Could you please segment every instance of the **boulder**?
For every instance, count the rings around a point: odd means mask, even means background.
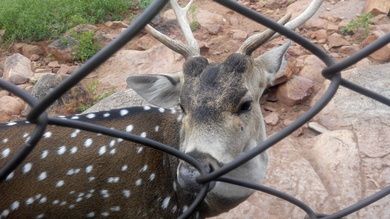
[[[369,57],[374,59],[375,60],[385,62],[390,61],[390,44],[386,44],[386,45],[376,51],[369,56]],[[362,42],[362,46],[364,47],[370,44],[376,40],[380,38],[386,34],[387,33],[381,30],[373,30],[375,31],[371,31],[369,36]]]
[[[26,57],[18,53],[12,55],[5,60],[4,72],[3,75],[4,79],[14,84],[18,85],[23,84],[29,81],[29,80],[33,75],[33,73],[31,69],[31,60]]]
[[[14,115],[20,115],[25,105],[20,101],[17,98],[9,96],[4,96],[0,97],[0,123],[2,123],[10,121],[11,116]]]
[[[346,40],[341,35],[337,33],[333,33],[330,37],[329,35],[328,42],[330,43],[328,43],[330,48],[334,48],[344,46],[348,46],[351,44]]]
[[[386,15],[390,13],[390,1],[386,0],[367,0],[367,1],[364,7],[364,13],[370,13],[374,15],[384,14]]]
[[[277,91],[276,94],[277,99],[282,103],[288,106],[293,106],[297,104],[301,103],[304,101],[313,93],[314,89],[313,81],[307,78],[299,76],[293,75],[291,79],[286,82],[286,83],[279,86]]]
[[[53,116],[64,115],[72,115],[76,113],[77,107],[81,106],[90,105],[93,101],[93,97],[90,91],[82,84],[78,83],[63,95],[56,100],[46,111],[49,115]],[[68,76],[66,75],[46,74],[41,76],[33,88],[31,94],[33,96],[39,100],[42,100],[49,93]],[[32,109],[28,106],[23,113],[26,114]]]
[[[56,40],[48,46],[48,52],[54,56],[57,60],[64,63],[73,61],[73,54],[72,56],[73,48],[76,44],[76,40],[72,37],[68,36],[64,36],[59,39]]]

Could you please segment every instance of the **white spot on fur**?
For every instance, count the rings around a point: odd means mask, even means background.
[[[74,120],[78,120],[79,118],[79,116],[72,116],[71,119]]]
[[[52,132],[47,132],[45,133],[44,133],[43,137],[46,138],[50,138],[52,136]]]
[[[114,212],[119,212],[120,211],[120,207],[118,206],[113,206],[115,207],[111,207],[110,210]]]
[[[149,106],[145,106],[142,108],[146,111],[151,109],[151,107]]]
[[[92,119],[96,117],[96,114],[89,114],[85,116],[89,119]]]
[[[74,204],[70,204],[69,207],[69,209],[72,209],[76,206]]]
[[[67,201],[62,201],[60,204],[60,206],[65,206],[67,203]]]
[[[77,152],[78,148],[75,146],[70,149],[70,154],[75,154]]]
[[[159,126],[156,126],[155,128],[155,132],[158,132],[159,130]]]
[[[108,217],[109,216],[109,212],[102,212],[101,215],[103,217]]]
[[[103,198],[108,198],[109,196],[109,194],[107,190],[101,190],[100,193],[101,194]]]
[[[113,155],[116,153],[116,149],[115,148],[111,150],[110,149],[110,154]]]
[[[88,180],[90,182],[94,181],[95,179],[95,177],[89,177]]]
[[[175,109],[171,109],[171,113],[174,114],[178,113],[177,112],[177,110]]]
[[[43,172],[41,173],[40,173],[38,177],[38,181],[41,181],[47,178],[47,172]]]
[[[42,151],[41,159],[44,159],[48,156],[49,152],[48,150],[43,150],[45,151]]]
[[[110,116],[110,113],[106,112],[108,113],[104,113],[103,116],[104,117],[106,118]]]
[[[140,136],[141,137],[146,138],[147,135],[146,132],[142,132]]]
[[[111,140],[109,144],[109,147],[111,147],[115,146],[115,142],[116,144],[115,140]]]
[[[188,206],[186,204],[184,207],[183,205],[182,212],[184,213],[188,208]]]
[[[136,152],[138,154],[139,154],[143,151],[143,147],[137,147]]]
[[[99,150],[99,155],[104,155],[102,154],[106,153],[106,146],[102,146]]]
[[[35,201],[33,197],[31,197],[27,199],[25,203],[27,204],[25,205],[30,205],[31,204]]]
[[[4,144],[8,142],[10,140],[7,138],[3,139],[2,141]]]
[[[139,180],[136,180],[135,184],[136,186],[140,186],[142,183],[142,179],[137,179]]]
[[[92,145],[93,141],[91,138],[87,138],[89,139],[86,139],[84,143],[84,147],[90,147]]]
[[[161,207],[164,209],[166,209],[168,207],[171,197],[169,196],[165,198],[162,203]]]
[[[14,176],[14,172],[12,172],[6,177],[6,181],[10,181],[13,177]]]
[[[155,179],[156,175],[155,173],[152,173],[149,178],[150,181],[153,181]]]
[[[29,135],[29,133],[24,133],[22,136],[23,138],[27,138]],[[46,134],[46,133],[45,132],[45,134]]]
[[[140,172],[144,172],[148,169],[148,165],[144,165],[140,170],[139,172],[142,173]]]
[[[121,167],[121,171],[126,171],[128,169],[128,165],[124,165]]]
[[[127,115],[129,112],[128,110],[123,109],[121,110],[120,111],[120,115],[123,116]]]
[[[60,201],[59,200],[55,200],[51,203],[54,205],[60,204],[59,203]]]
[[[180,122],[181,122],[182,118],[182,114],[181,114],[177,117],[177,121]]]
[[[18,209],[20,205],[20,202],[18,201],[16,201],[12,203],[11,206],[11,210],[13,211]]]
[[[92,169],[93,171],[93,167],[94,166],[90,165],[86,167],[85,172],[87,173],[91,173]]]
[[[39,214],[41,215],[37,215],[36,218],[37,219],[45,218],[43,217],[46,215],[43,214]]]
[[[75,173],[74,169],[69,169],[66,174],[69,175],[74,175]]]
[[[126,128],[126,132],[131,132],[133,129],[134,128],[133,125],[128,125]]]
[[[126,198],[129,198],[131,194],[130,190],[123,190],[122,193]]]
[[[57,182],[56,185],[57,188],[61,187],[65,184],[63,180],[61,180]]]
[[[109,177],[107,180],[108,183],[118,183],[120,178],[118,177]]]
[[[32,163],[28,163],[24,165],[23,169],[23,173],[25,174],[29,172],[32,168]]]
[[[72,133],[71,133],[70,137],[73,138],[77,137],[78,133],[80,133],[80,131],[81,130],[77,129]]]
[[[90,218],[95,216],[95,212],[91,212],[87,214],[87,215],[85,216]]]
[[[57,152],[58,155],[63,155],[66,151],[66,146],[63,146],[59,147],[59,148]]]
[[[11,150],[8,148],[7,148],[3,150],[2,153],[2,158],[5,158],[9,156],[7,155],[9,155]]]
[[[7,126],[12,126],[18,124],[15,122],[9,122],[8,121]]]
[[[7,209],[5,209],[1,214],[1,216],[6,217],[9,215],[10,211]]]
[[[157,109],[160,111],[158,112],[164,113],[166,111],[164,110],[166,109],[162,108]]]

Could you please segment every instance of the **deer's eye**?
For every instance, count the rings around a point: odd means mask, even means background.
[[[251,111],[252,107],[252,101],[245,101],[245,102],[241,104],[239,111],[239,113],[241,113]]]

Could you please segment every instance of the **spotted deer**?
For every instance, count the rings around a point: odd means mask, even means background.
[[[185,63],[181,72],[164,75],[144,75],[128,77],[127,82],[138,94],[149,102],[162,108],[147,107],[135,107],[68,117],[62,119],[85,121],[158,141],[176,148],[200,161],[208,171],[216,170],[261,143],[266,137],[259,101],[265,87],[273,82],[275,74],[283,68],[284,56],[290,44],[289,42],[256,58],[251,56],[252,52],[273,36],[274,32],[269,30],[248,38],[237,51],[221,63],[210,63],[205,57],[201,56],[199,47],[191,32],[186,16],[192,0],[184,7],[171,0],[171,5],[175,12],[188,45],[173,40],[155,30],[150,26],[145,27],[149,33],[164,44],[185,57]],[[186,211],[201,187],[195,179],[201,174],[193,167],[186,163],[159,151],[121,139],[76,129],[53,126],[49,126],[33,152],[12,172],[0,184],[0,218],[78,218],[82,217],[149,218],[174,218]],[[220,182],[213,183],[207,196],[192,216],[202,218],[219,214],[236,206],[254,192],[250,189]],[[0,168],[12,158],[30,135],[35,126],[26,121],[0,123]],[[226,175],[260,184],[266,173],[268,154],[265,152]],[[293,29],[301,24],[317,10],[309,7],[303,14],[304,20],[300,17],[285,25]],[[182,110],[166,109],[178,105]],[[281,19],[281,23],[286,23],[290,16]]]

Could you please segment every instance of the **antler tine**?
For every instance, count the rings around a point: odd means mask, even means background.
[[[263,32],[258,34],[253,35],[243,42],[243,43],[238,50],[237,53],[246,54],[251,56],[252,52],[262,45],[276,33],[272,29],[268,29]],[[278,22],[279,23],[283,25],[291,18],[291,12],[280,19]]]
[[[267,30],[259,34],[254,35],[248,38],[241,46],[237,52],[237,53],[248,54],[246,55],[251,55],[253,51],[259,47],[263,44],[268,41],[276,38],[280,36],[280,34],[273,31],[269,29],[267,29]],[[300,26],[301,25],[314,15],[314,13],[318,10],[321,5],[323,1],[324,0],[313,0],[306,10],[303,13],[293,20],[289,22],[284,26],[289,29],[294,29]],[[291,18],[291,14],[288,14],[278,21],[278,23],[283,24],[284,24]],[[287,16],[289,16],[289,17],[286,21]]]
[[[198,44],[192,33],[187,16],[188,11],[191,5],[193,4],[194,0],[190,0],[188,4],[184,7],[180,6],[176,0],[170,0],[171,6],[174,11],[178,21],[180,27],[184,34],[188,46],[181,43],[172,39],[158,31],[149,25],[146,26],[146,30],[155,38],[166,46],[182,55],[187,59],[190,57],[199,56],[200,54],[200,49]]]

